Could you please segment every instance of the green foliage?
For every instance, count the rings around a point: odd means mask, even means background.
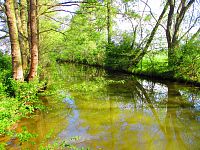
[[[2,150],[6,150],[6,143],[0,143],[0,149]]]
[[[18,133],[16,134],[18,135],[16,135],[20,142],[21,143],[26,142],[28,142],[32,139],[30,138],[34,138],[38,135],[35,134],[32,134],[28,132],[26,127],[22,127],[22,132]]]
[[[4,56],[0,51],[0,71],[5,70],[11,70],[11,57],[10,56],[6,54]]]
[[[124,33],[123,32],[121,41],[119,41],[119,44],[115,44],[113,43],[107,46],[105,64],[106,67],[110,67],[115,69],[124,70],[128,70],[131,58],[132,52],[134,51],[132,47],[133,37],[128,33]]]
[[[150,14],[149,14],[145,16],[144,21],[150,21],[151,19],[152,18]]]
[[[141,18],[141,16],[137,13],[133,11],[129,11],[125,13],[127,14],[127,15],[132,18],[137,19]]]
[[[45,68],[43,67],[49,66],[49,64],[50,64],[56,60],[56,57],[60,50],[64,48],[63,42],[65,37],[64,36],[60,30],[60,24],[57,22],[53,21],[48,18],[49,19],[41,19],[40,24],[40,29],[42,33],[40,35],[40,64],[41,70]],[[50,17],[52,17],[51,15]],[[47,31],[49,32],[46,32]]]
[[[11,62],[11,57],[9,55],[5,54],[3,55],[0,51],[0,83],[5,84],[6,84],[7,80],[12,77],[11,71],[12,67]]]
[[[178,78],[182,78],[188,80],[190,80],[200,82],[200,44],[199,40],[193,40],[195,41],[190,41],[187,43],[179,47],[181,48],[177,49],[176,56],[176,64],[175,68],[176,72],[175,76]]]
[[[140,62],[136,67],[134,67],[132,71],[136,73],[143,74],[151,76],[160,76],[170,78],[168,77],[173,77],[179,80],[182,79],[182,80],[198,82],[200,81],[200,46],[199,41],[189,41],[189,42],[185,44],[180,46],[181,47],[175,50],[176,53],[174,57],[174,62],[175,62],[174,66],[175,74],[171,74],[170,70],[172,69],[168,67],[168,60],[167,51],[161,50],[163,51],[152,51],[146,54]]]
[[[14,128],[13,127],[14,124],[23,117],[28,117],[28,114],[33,114],[35,109],[43,109],[43,107],[38,99],[38,94],[37,96],[38,91],[43,85],[43,83],[39,83],[37,79],[28,83],[26,82],[22,82],[16,81],[11,78],[11,68],[10,57],[6,55],[1,55],[0,58],[0,64],[4,64],[0,66],[0,117],[0,135],[10,135],[10,134]],[[19,134],[19,138],[22,138],[23,133]]]
[[[79,13],[72,18],[70,26],[66,31],[65,34],[66,35],[63,44],[65,48],[61,50],[60,55],[57,55],[59,60],[60,59],[61,59],[74,62],[85,63],[96,65],[103,65],[104,61],[106,44],[106,9],[103,7],[96,5],[91,7],[92,4],[88,4],[86,3],[87,4],[82,4],[80,9],[78,11]],[[90,13],[87,12],[92,12]]]
[[[18,82],[11,79],[10,78],[11,84],[9,86],[14,94],[14,96],[9,96],[10,92],[8,94],[9,89],[3,85],[1,82],[0,87],[1,91],[0,96],[1,100],[0,101],[1,110],[0,108],[0,134],[7,134],[10,129],[10,128],[15,122],[23,117],[29,117],[26,115],[33,113],[35,109],[43,109],[43,107],[41,103],[38,99],[37,92],[38,94],[38,88],[42,85],[34,82],[28,83],[26,83]]]

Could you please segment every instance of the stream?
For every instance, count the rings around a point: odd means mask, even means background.
[[[30,149],[38,149],[42,143],[47,144],[65,140],[79,148],[82,147],[91,149],[116,150],[151,150],[149,149],[169,150],[200,149],[200,90],[198,87],[186,85],[174,82],[162,81],[146,79],[127,74],[105,70],[100,68],[90,67],[84,65],[70,64],[63,64],[57,66],[55,74],[50,77],[49,89],[54,86],[61,96],[49,96],[41,97],[41,100],[45,101],[49,107],[47,111],[40,113],[36,113],[32,118],[26,119],[22,119],[19,123],[19,127],[26,126],[29,132],[38,134],[32,145],[30,141],[19,146],[17,141],[10,141],[9,149],[18,149],[27,147]]]

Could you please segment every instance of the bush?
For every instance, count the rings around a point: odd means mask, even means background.
[[[38,89],[42,86],[42,84],[35,81],[28,83],[24,83],[16,81],[12,79],[9,79],[11,85],[5,87],[1,82],[0,87],[0,107],[1,105],[0,114],[0,134],[7,134],[9,130],[9,129],[15,122],[23,117],[27,117],[29,113],[30,114],[33,113],[35,109],[41,109],[43,108],[40,101],[39,101],[37,93],[38,93]],[[10,94],[10,89],[15,94],[12,96],[8,95]]]
[[[0,52],[0,71],[5,70],[11,70],[12,67],[11,62],[11,57],[9,55],[5,54],[5,55]]]
[[[176,70],[176,77],[178,78],[182,78],[187,80],[191,80],[195,81],[200,82],[200,42],[196,40],[197,41],[190,41],[187,43],[181,46],[177,51],[177,63],[175,68]]]
[[[11,61],[10,56],[1,54],[0,52],[0,107],[0,135],[8,135],[10,132],[12,125],[16,123],[16,121],[22,118],[23,117],[27,117],[29,113],[33,113],[35,109],[41,109],[43,108],[40,101],[38,99],[38,94],[37,96],[38,91],[43,85],[43,83],[39,83],[37,79],[33,81],[28,83],[26,82],[22,82],[16,81],[11,78],[12,77],[11,70]]]

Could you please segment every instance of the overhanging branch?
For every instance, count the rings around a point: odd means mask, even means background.
[[[143,2],[149,9],[149,11],[151,15],[154,19],[157,23],[158,21],[154,15],[153,14],[151,8],[145,1],[141,0],[141,2]],[[159,25],[165,30],[167,29],[160,23]]]
[[[54,29],[47,29],[49,30],[45,30],[38,33],[41,34],[52,31],[55,32],[59,33],[65,36],[66,36],[66,34],[58,30]]]

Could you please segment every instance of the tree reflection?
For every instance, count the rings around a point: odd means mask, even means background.
[[[187,111],[187,115],[189,116],[193,116],[194,114],[191,108],[192,107],[193,107],[192,103],[188,102],[188,100],[183,98],[178,90],[178,89],[175,84],[171,83],[167,85],[168,89],[168,96],[166,104],[166,114],[164,123],[161,123],[161,122],[155,109],[153,103],[152,105],[152,100],[150,100],[149,96],[141,84],[136,80],[135,81],[135,92],[136,90],[139,96],[140,94],[141,99],[147,103],[148,103],[148,106],[151,110],[163,134],[164,134],[167,141],[166,146],[167,149],[177,149],[175,148],[184,149],[188,149],[188,145],[192,145],[185,139],[184,138],[184,130],[187,130],[187,133],[191,134],[195,134],[197,132],[193,131],[189,131],[186,129],[189,129],[188,126],[185,126],[185,123],[180,120],[180,116]],[[192,136],[191,139],[193,139],[197,138],[196,136]],[[189,120],[194,123],[194,120]],[[143,98],[142,94],[143,95],[145,96]],[[191,144],[195,144],[197,143],[193,143]],[[187,118],[188,119],[192,117]],[[196,146],[198,145],[193,145]]]
[[[197,138],[196,134],[196,130],[190,130],[187,123],[187,125],[186,126],[184,121],[187,121],[189,124],[188,119],[192,122],[198,126],[198,122],[196,122],[193,117],[193,121],[190,116],[191,116],[195,115],[193,111],[192,107],[194,107],[194,102],[193,100],[191,104],[188,100],[189,99],[184,99],[181,95],[178,88],[175,84],[171,83],[167,84],[168,90],[167,96],[168,94],[168,96],[166,104],[166,113],[164,122],[162,122],[159,118],[158,114],[152,102],[153,100],[150,99],[149,95],[142,85],[136,80],[134,80],[135,82],[135,90],[141,99],[147,103],[154,116],[154,117],[158,124],[162,132],[166,139],[166,148],[169,149],[178,149],[176,148],[183,149],[188,149],[189,147],[187,146],[192,145],[194,146],[192,147],[198,147],[197,143],[194,142],[190,143],[183,137],[186,136],[190,136],[190,139],[196,139],[195,141],[199,140],[199,135]],[[186,113],[188,117],[189,118],[181,118],[179,117],[182,116],[182,113]],[[151,92],[150,91],[151,95],[153,90],[150,90]],[[186,133],[184,132],[187,131]]]
[[[193,108],[195,104],[195,100],[190,101],[185,95],[187,95],[184,88],[180,90],[180,86],[175,84],[169,83],[166,85],[136,78],[124,74],[110,73],[103,71],[103,73],[94,69],[92,72],[90,69],[77,69],[75,66],[72,73],[66,73],[64,78],[68,80],[68,88],[75,102],[79,115],[77,128],[84,128],[86,133],[90,135],[90,139],[84,144],[91,146],[91,148],[114,149],[130,149],[134,148],[143,149],[157,149],[158,147],[162,149],[178,149],[197,148],[199,139],[200,131],[199,122],[195,118],[199,115]],[[70,74],[74,74],[72,79]],[[193,99],[195,96],[193,93]]]
[[[176,143],[177,145],[174,145],[174,147],[178,145],[178,147],[184,149],[189,149],[189,145],[192,145],[197,148],[198,146],[196,142],[195,141],[199,139],[199,135],[198,138],[195,134],[200,131],[195,129],[191,129],[190,126],[198,126],[198,122],[190,117],[195,115],[195,113],[193,111],[194,103],[190,103],[187,98],[182,97],[180,91],[179,93],[179,89],[176,84],[171,83],[171,84],[166,85],[168,86],[168,100],[166,106],[167,111],[165,120],[167,135],[168,142],[169,141],[176,141]],[[185,138],[186,136],[190,138],[188,139],[196,139],[192,142]],[[168,147],[173,146],[169,142],[168,145]],[[185,115],[186,113],[187,117],[182,117],[180,116]],[[175,106],[177,108],[172,108]]]

